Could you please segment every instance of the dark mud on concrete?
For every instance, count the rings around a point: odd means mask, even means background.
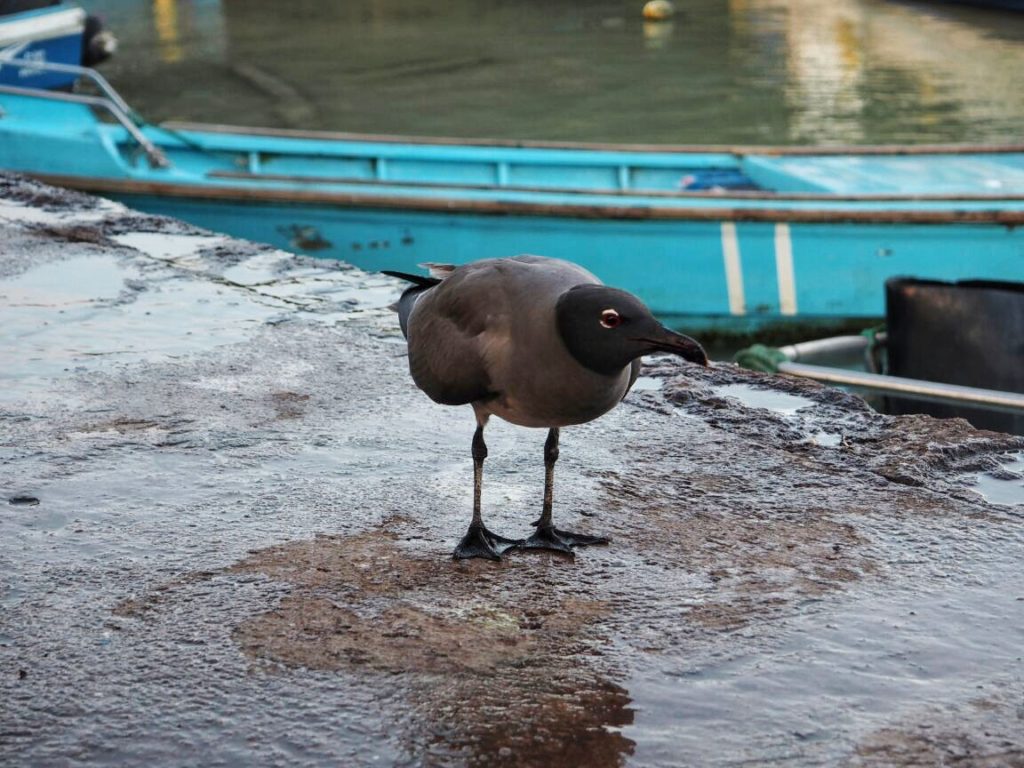
[[[857,398],[804,382],[746,373],[725,364],[706,371],[657,360],[627,402],[598,422],[565,432],[556,482],[556,515],[563,526],[612,536],[611,546],[581,550],[575,559],[514,551],[499,563],[450,561],[450,552],[469,519],[471,413],[432,405],[408,381],[402,340],[386,305],[399,290],[392,281],[235,241],[10,179],[2,186],[0,316],[5,332],[5,390],[0,399],[0,497],[40,502],[0,505],[0,761],[36,765],[821,765],[1020,765],[1024,760],[1024,598],[1022,506],[986,503],[978,478],[1017,486],[1020,439],[973,430],[965,422],[875,415]],[[490,429],[484,500],[489,525],[508,536],[526,533],[541,501],[543,433],[495,423]],[[11,200],[35,205],[21,217]]]

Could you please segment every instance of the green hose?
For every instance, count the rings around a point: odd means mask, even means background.
[[[768,373],[778,373],[778,365],[788,359],[783,353],[776,348],[760,344],[756,344],[735,353],[733,360],[742,367],[751,370]]]

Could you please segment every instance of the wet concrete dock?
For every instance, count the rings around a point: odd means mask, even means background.
[[[1021,766],[1024,758],[1024,441],[973,429],[964,422],[876,415],[854,397],[809,383],[748,373],[723,364],[706,371],[656,359],[623,405],[596,423],[564,431],[555,496],[559,523],[614,538],[611,547],[582,550],[573,561],[545,553],[511,553],[500,564],[449,559],[470,515],[472,412],[432,405],[409,381],[397,320],[386,308],[400,287],[387,278],[252,245],[18,179],[0,177],[0,765],[486,765],[490,766],[889,765]],[[543,432],[492,423],[483,500],[489,525],[504,534],[525,534],[541,503]]]

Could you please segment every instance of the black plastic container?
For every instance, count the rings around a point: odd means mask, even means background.
[[[1024,393],[1024,283],[974,280],[953,283],[909,278],[892,278],[886,282],[886,310],[888,373],[895,376],[1019,393]],[[886,410],[891,413],[926,413],[942,418],[961,416],[980,428],[1024,434],[1024,416],[967,406],[939,404],[888,396]]]

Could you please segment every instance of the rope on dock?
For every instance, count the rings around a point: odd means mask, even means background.
[[[788,357],[777,348],[760,344],[756,344],[736,352],[733,359],[740,366],[747,369],[767,373],[779,373],[779,364],[788,361]]]

